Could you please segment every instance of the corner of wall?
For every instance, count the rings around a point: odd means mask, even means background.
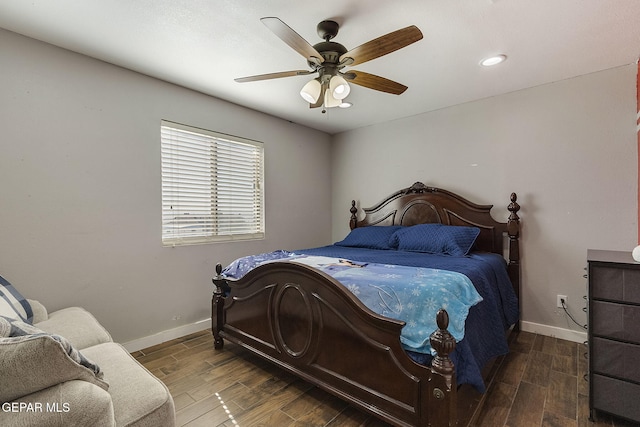
[[[640,203],[640,58],[636,61],[637,67],[637,71],[636,75],[637,81],[636,87],[637,93],[637,134],[638,142],[637,146],[638,156],[638,201],[636,202]],[[638,217],[639,221],[638,232],[638,242],[640,245],[640,206],[638,209]]]

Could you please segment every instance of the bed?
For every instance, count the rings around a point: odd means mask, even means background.
[[[392,194],[373,207],[365,208],[361,220],[354,200],[351,206],[350,233],[344,241],[357,234],[391,232],[396,246],[390,250],[337,245],[294,251],[277,251],[269,254],[270,260],[253,259],[256,264],[232,279],[236,261],[224,270],[217,264],[212,303],[212,328],[215,348],[222,349],[225,339],[233,342],[393,425],[404,426],[440,426],[463,425],[470,420],[487,380],[488,366],[507,351],[508,332],[518,328],[517,318],[520,301],[519,207],[515,193],[511,194],[506,223],[494,220],[490,212],[493,205],[477,205],[452,192],[418,182]],[[467,277],[482,297],[469,303],[462,339],[454,338],[461,319],[450,317],[448,312],[455,308],[448,302],[434,311],[433,328],[425,331],[424,349],[414,351],[404,335],[416,322],[399,320],[365,303],[339,274],[361,274],[369,268],[403,268],[410,266],[430,272],[437,270]],[[478,230],[471,249],[458,257],[438,254],[428,256],[405,242],[407,230]],[[481,284],[485,273],[475,273],[467,264],[491,263],[496,272],[496,258],[501,260],[503,273],[510,288],[491,293],[492,284]],[[428,258],[427,266],[412,266],[416,258]],[[337,269],[340,280],[332,274]]]

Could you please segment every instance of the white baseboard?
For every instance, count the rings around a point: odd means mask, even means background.
[[[173,329],[167,330],[148,336],[133,340],[123,344],[126,350],[131,353],[146,348],[187,335],[207,329],[211,327],[211,319],[209,318],[190,324],[181,326]]]
[[[207,318],[197,322],[161,332],[124,343],[123,346],[130,352],[138,351],[161,343],[210,328],[211,319]],[[539,324],[531,322],[521,321],[521,330],[527,332],[536,333],[547,336],[554,337],[574,342],[582,343],[587,340],[587,336],[586,332],[578,331],[562,328]]]
[[[583,331],[578,331],[529,322],[522,321],[520,326],[522,331],[536,333],[547,336],[554,337],[574,342],[582,343],[587,340],[587,333]]]

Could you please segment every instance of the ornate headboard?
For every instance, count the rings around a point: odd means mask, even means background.
[[[410,187],[397,191],[373,207],[363,209],[365,215],[362,220],[358,220],[356,202],[352,201],[351,211],[350,228],[379,225],[399,225],[408,226],[427,223],[438,223],[450,225],[473,226],[480,228],[480,233],[475,246],[477,250],[497,253],[509,259],[509,273],[513,284],[519,294],[520,269],[519,264],[520,256],[519,245],[520,225],[518,213],[520,207],[517,202],[517,197],[515,193],[511,193],[510,202],[507,208],[510,213],[507,222],[499,222],[493,219],[490,213],[493,205],[478,205],[452,192],[443,189],[427,186],[420,182],[416,182]],[[505,236],[508,236],[508,251],[505,251]]]

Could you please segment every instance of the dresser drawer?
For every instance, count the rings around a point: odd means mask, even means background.
[[[640,385],[618,380],[595,374],[592,375],[593,399],[593,408],[599,410],[609,412],[635,421],[640,422]]]
[[[589,277],[591,285],[590,294],[590,298],[595,299],[602,299],[640,304],[640,269],[629,269],[601,266],[592,266]]]
[[[600,338],[593,338],[591,345],[592,349],[591,370],[595,373],[614,376],[619,378],[623,378],[640,383],[640,345],[618,342]]]
[[[592,334],[603,337],[608,337],[640,344],[640,313],[640,306],[635,306],[599,301],[591,301],[591,320],[590,329]]]

